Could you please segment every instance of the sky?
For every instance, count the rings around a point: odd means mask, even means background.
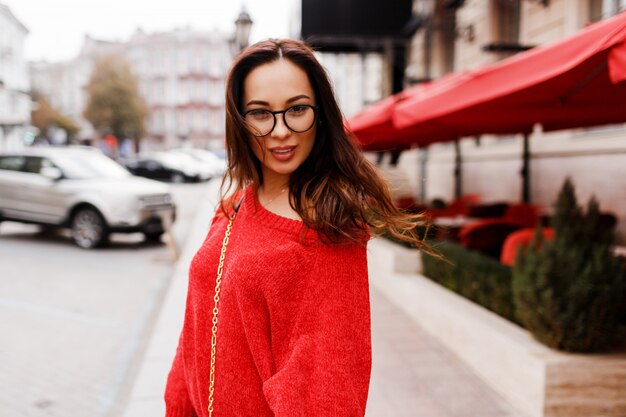
[[[157,31],[168,31],[178,27],[188,26],[198,30],[211,30],[215,28],[231,33],[234,29],[234,23],[244,4],[253,21],[250,38],[251,43],[270,37],[289,37],[289,22],[297,0],[181,0],[169,1],[147,0],[0,0],[4,4],[10,8],[12,12],[30,31],[26,39],[25,53],[28,60],[39,60],[43,59],[53,62],[65,60],[76,57],[81,47],[86,33],[97,39],[126,41],[138,27],[149,33]]]

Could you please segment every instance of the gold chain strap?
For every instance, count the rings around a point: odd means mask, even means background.
[[[209,416],[212,417],[213,408],[213,404],[215,365],[216,348],[218,315],[218,308],[220,287],[226,251],[234,219],[238,211],[235,211],[228,224],[223,241],[217,274],[215,289],[212,327],[211,350],[210,373],[210,381],[208,403],[208,408]]]

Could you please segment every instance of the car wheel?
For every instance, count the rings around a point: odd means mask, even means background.
[[[71,233],[74,243],[78,246],[85,249],[89,249],[101,246],[108,240],[108,232],[104,220],[98,211],[92,208],[81,208],[74,215],[71,222]]]
[[[161,240],[161,236],[165,233],[161,231],[159,232],[144,232],[145,240],[149,242],[160,242]]]
[[[183,183],[184,181],[184,177],[182,174],[178,173],[175,173],[171,175],[171,182],[176,183]]]

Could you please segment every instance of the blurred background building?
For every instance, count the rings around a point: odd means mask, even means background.
[[[231,45],[227,34],[218,32],[198,32],[186,27],[172,32],[149,35],[139,30],[125,46],[125,54],[140,81],[140,90],[149,107],[149,117],[147,128],[149,134],[147,140],[153,141],[153,147],[160,145],[166,148],[174,147],[183,142],[190,142],[197,147],[217,149],[223,148],[225,103],[224,96],[224,87],[225,79],[232,57]]]
[[[130,63],[132,70],[138,79],[140,92],[148,107],[147,134],[141,141],[142,149],[159,149],[176,147],[188,143],[200,148],[223,149],[225,108],[224,93],[225,78],[233,57],[248,41],[248,35],[252,21],[246,12],[242,11],[236,22],[236,30],[234,34],[217,31],[200,31],[187,27],[159,33],[146,33],[139,28],[127,42],[109,42],[86,36],[80,55],[69,61],[56,63],[38,62],[32,63],[30,70],[33,89],[44,96],[56,109],[80,125],[79,139],[97,138],[97,134],[82,115],[88,99],[87,88],[96,59],[114,55],[120,56]]]
[[[8,7],[0,3],[0,151],[7,150],[22,146],[24,136],[30,124],[31,102],[29,95],[30,86],[28,76],[27,64],[24,54],[24,42],[28,33],[27,28],[13,15]]]

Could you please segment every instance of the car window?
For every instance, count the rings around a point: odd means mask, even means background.
[[[39,174],[42,166],[42,157],[37,157],[29,156],[25,158],[25,161],[23,167],[23,171],[25,172]]]
[[[26,157],[22,156],[0,156],[0,169],[14,171],[22,171]]]

